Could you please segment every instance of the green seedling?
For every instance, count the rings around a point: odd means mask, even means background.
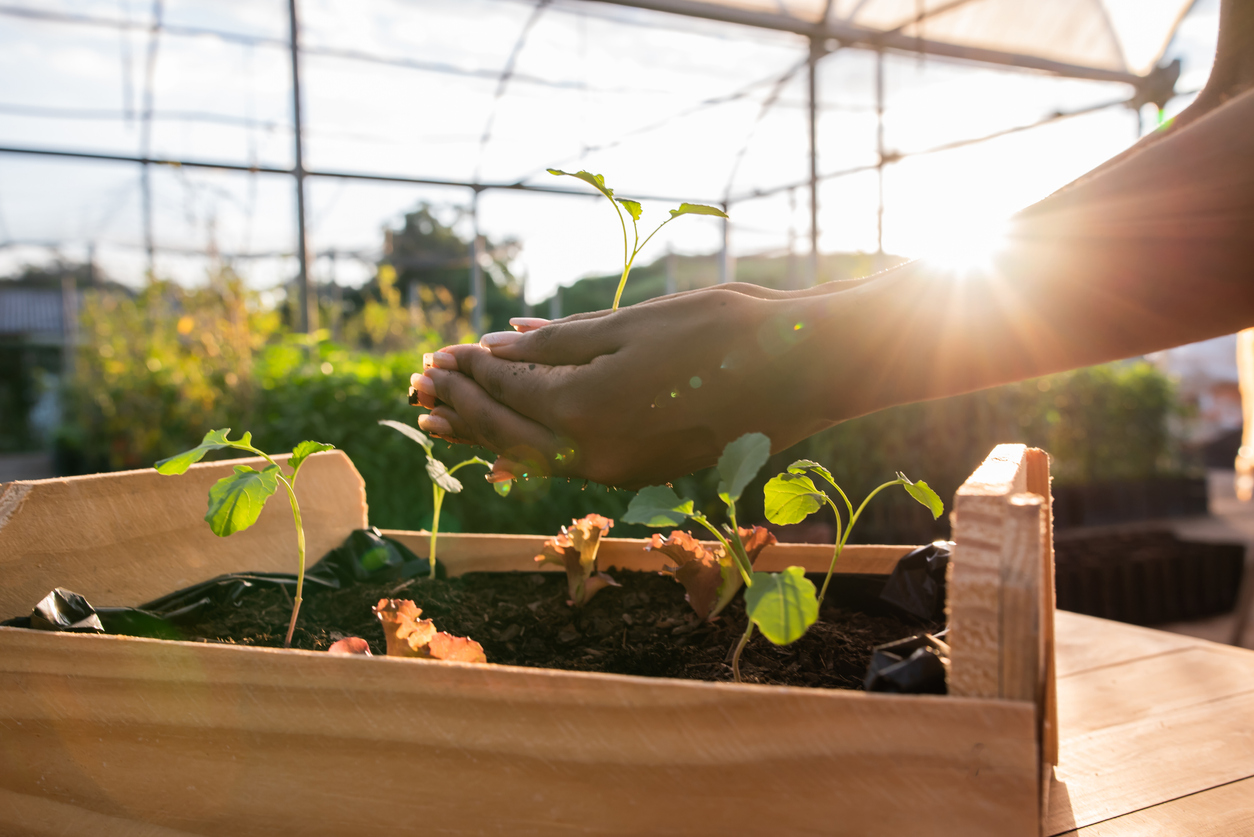
[[[739,659],[756,626],[774,645],[787,645],[799,639],[817,619],[818,610],[814,587],[800,567],[790,567],[781,573],[755,572],[737,523],[735,504],[749,483],[766,463],[770,453],[770,439],[761,433],[749,433],[728,444],[716,465],[720,476],[718,495],[727,506],[729,523],[720,531],[702,513],[694,511],[693,501],[679,498],[670,487],[653,486],[641,490],[629,505],[623,521],[657,527],[676,526],[691,518],[713,534],[727,555],[731,556],[745,589],[745,602],[748,625],[733,655],[732,664],[734,679],[740,683]]]
[[[432,483],[433,493],[433,514],[429,540],[429,577],[434,579],[436,575],[436,565],[437,543],[441,510],[446,494],[459,494],[463,489],[463,484],[452,475],[461,468],[474,464],[482,465],[491,470],[493,464],[479,457],[472,457],[450,468],[434,456],[434,442],[417,428],[403,423],[391,420],[380,420],[378,424],[391,427],[421,446],[426,454],[426,471]],[[497,493],[502,496],[508,495],[512,484],[509,480],[492,484]]]
[[[154,467],[162,475],[181,475],[210,451],[230,448],[247,452],[264,458],[269,464],[260,470],[244,465],[235,465],[233,474],[218,481],[210,489],[208,495],[208,511],[205,518],[214,534],[223,537],[248,528],[256,522],[266,502],[282,485],[287,493],[294,520],[297,538],[298,566],[296,590],[284,647],[290,647],[301,603],[306,559],[306,546],[300,509],[294,490],[294,485],[301,466],[311,454],[332,449],[334,445],[313,441],[302,441],[293,449],[287,464],[292,470],[291,476],[284,475],[282,468],[272,457],[251,444],[251,434],[246,431],[238,441],[228,439],[230,428],[209,431],[197,447],[157,462]]]
[[[549,168],[548,172],[553,175],[575,177],[594,187],[610,201],[618,214],[623,235],[624,253],[624,265],[611,310],[617,309],[635,258],[652,237],[669,222],[682,215],[703,215],[727,218],[726,213],[717,208],[701,204],[683,203],[676,209],[669,210],[669,216],[641,241],[638,223],[642,213],[642,204],[633,200],[614,197],[614,190],[606,186],[603,176],[585,171],[569,172]],[[624,208],[631,217],[633,228],[633,240],[630,242],[623,212]]]
[[[794,524],[800,522],[826,504],[834,511],[836,522],[836,542],[831,563],[816,602],[821,603],[829,586],[835,567],[853,529],[866,506],[879,492],[900,484],[909,495],[931,512],[935,520],[944,510],[943,501],[924,481],[913,482],[899,471],[895,479],[879,486],[869,493],[855,510],[848,497],[826,468],[811,460],[798,460],[766,484],[764,493],[766,518],[775,524]],[[840,508],[826,493],[818,488],[809,474],[817,475],[831,485],[843,502],[848,514],[847,522],[843,520]]]

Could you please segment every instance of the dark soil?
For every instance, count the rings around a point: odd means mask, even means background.
[[[384,654],[384,635],[370,608],[381,598],[412,598],[438,629],[480,641],[490,662],[523,666],[716,681],[732,680],[730,653],[746,626],[741,596],[713,623],[698,623],[684,598],[683,588],[670,578],[647,572],[613,571],[622,587],[604,589],[580,610],[568,606],[565,574],[524,572],[474,573],[452,579],[360,584],[337,591],[323,591],[305,598],[292,646],[319,651],[346,635],[366,638],[374,654]],[[874,646],[940,627],[899,618],[874,601],[884,578],[854,576],[834,579],[817,622],[802,639],[786,647],[775,647],[756,632],[741,660],[742,678],[747,682],[860,690]],[[283,588],[259,587],[249,592],[239,606],[223,605],[196,624],[180,626],[185,638],[281,648],[292,602]]]

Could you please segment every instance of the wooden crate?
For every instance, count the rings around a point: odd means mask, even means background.
[[[0,628],[0,834],[357,835],[379,827],[389,834],[657,834],[1038,835],[1044,774],[1054,759],[1051,556],[1047,459],[1020,446],[999,446],[957,494],[949,602],[953,656],[950,696],[903,696],[420,661]],[[292,525],[282,503],[273,503],[253,530],[218,540],[201,520],[206,488],[231,466],[214,462],[175,479],[146,471],[5,485],[0,495],[0,615],[23,615],[53,586],[65,586],[100,604],[135,604],[216,573],[239,570],[290,570]],[[362,482],[345,456],[319,453],[304,467],[298,489],[316,556],[367,521]],[[441,556],[453,571],[532,569],[538,537],[441,535]],[[831,547],[781,544],[762,553],[758,567],[826,569]],[[848,548],[840,571],[885,573],[909,546]],[[609,539],[601,553],[613,567],[648,569],[660,564],[637,540]],[[427,540],[416,533],[388,532],[422,554]]]

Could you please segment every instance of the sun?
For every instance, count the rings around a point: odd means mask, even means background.
[[[1008,218],[995,216],[976,218],[968,217],[956,220],[940,222],[924,237],[919,250],[919,260],[957,277],[974,274],[987,274],[993,270],[996,257],[1008,246],[1010,222]]]

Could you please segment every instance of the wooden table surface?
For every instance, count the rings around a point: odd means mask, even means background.
[[[1044,835],[1084,837],[1254,835],[1254,652],[1208,641],[1060,611],[1055,622],[1060,755],[1052,786]]]

